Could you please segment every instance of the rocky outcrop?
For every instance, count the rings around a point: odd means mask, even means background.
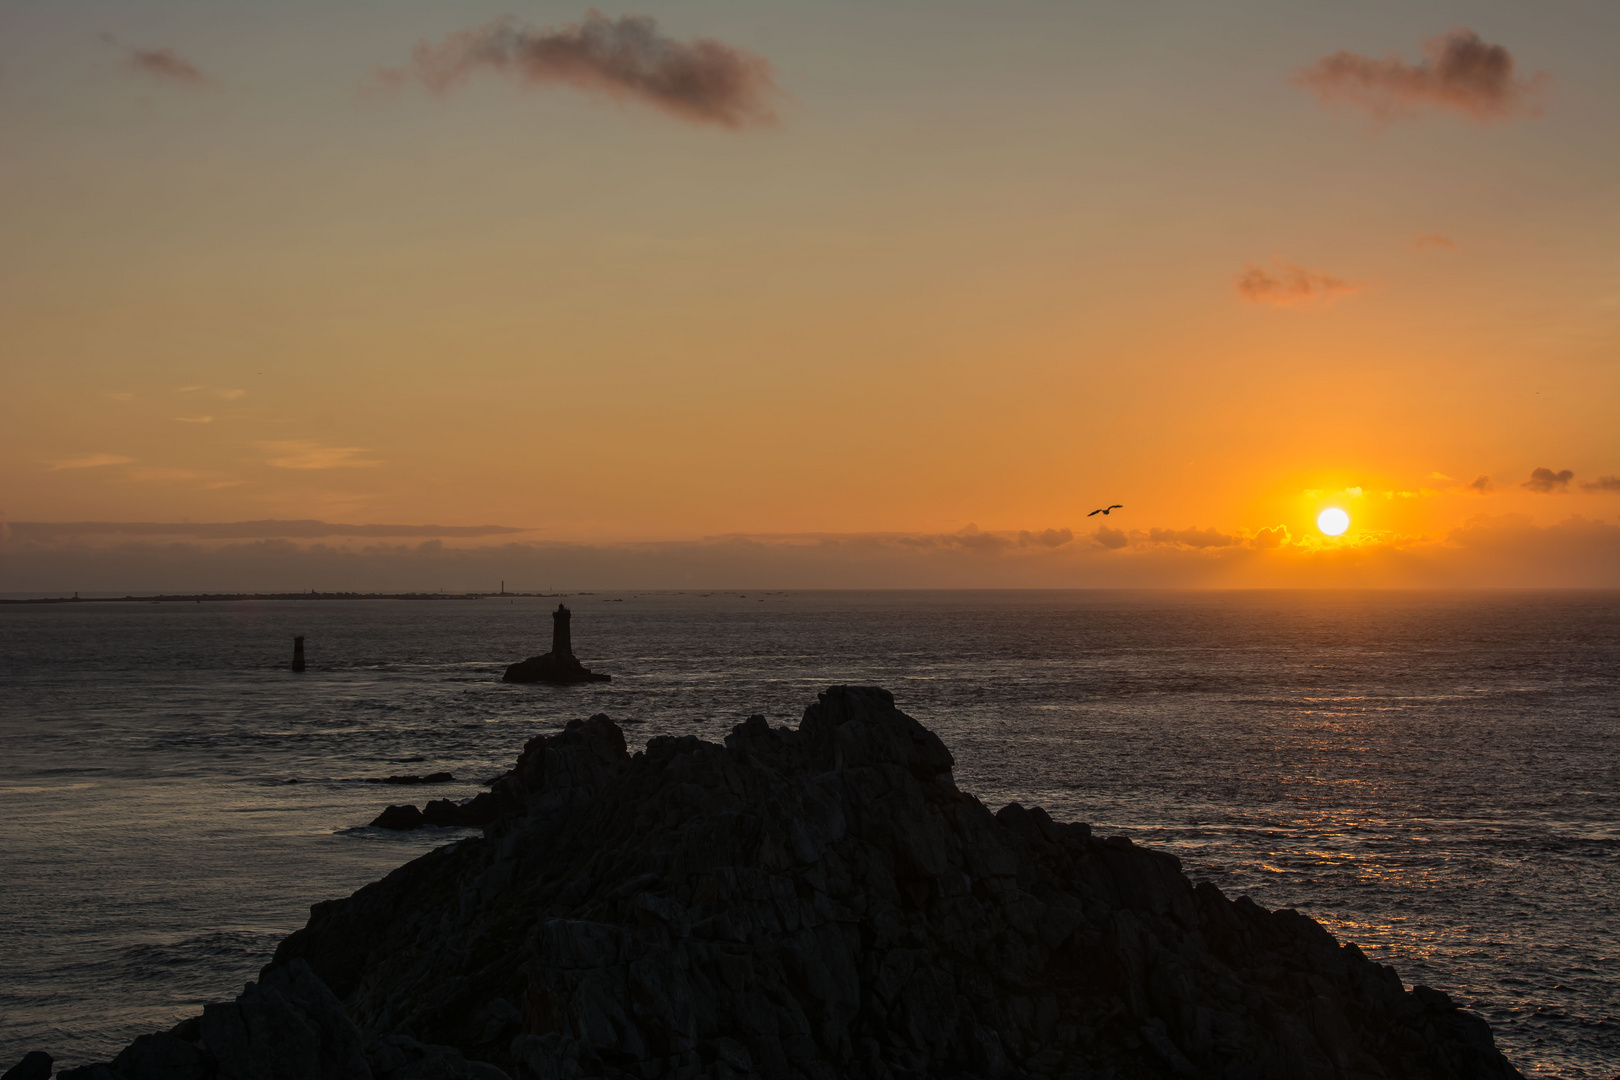
[[[584,667],[574,654],[571,647],[570,610],[560,604],[553,614],[553,643],[551,651],[510,665],[502,676],[504,681],[522,683],[542,682],[561,685],[610,681],[610,675],[595,673]]]
[[[648,1077],[789,1080],[1219,1077],[1261,1080],[1516,1077],[1482,1020],[1423,986],[1407,993],[1396,975],[1293,910],[1271,912],[1183,877],[1177,859],[1013,803],[994,814],[954,785],[950,752],[878,688],[833,687],[808,708],[797,731],[752,717],[719,744],[662,736],[632,757],[616,724],[601,715],[532,742],[489,794],[502,800],[484,835],[435,850],[346,899],[315,905],[308,925],[281,943],[264,981],[304,963],[336,994],[372,1046],[400,1039],[447,1046],[521,1078]]]
[[[577,1080],[599,1077],[795,1080],[1228,1078],[1232,1080],[1451,1080],[1519,1077],[1496,1050],[1486,1023],[1431,988],[1404,990],[1398,976],[1294,910],[1271,911],[1185,878],[1176,859],[1012,803],[993,814],[954,785],[947,748],[877,688],[833,687],[808,708],[797,731],[752,716],[720,744],[662,736],[632,757],[618,726],[602,714],[531,742],[487,797],[485,834],[437,849],[345,899],[315,905],[308,926],[283,941],[258,983],[169,1032],[143,1036],[111,1061],[58,1074],[71,1080]],[[36,1051],[7,1073],[4,1080],[44,1080],[52,1062]]]
[[[363,1045],[362,1036],[330,989],[300,960],[267,972],[257,983],[250,982],[235,1001],[206,1005],[201,1017],[186,1021],[170,1031],[141,1036],[110,1062],[69,1069],[57,1074],[57,1080],[511,1080],[504,1072],[490,1064],[469,1060],[455,1047],[424,1044],[398,1034]],[[50,1075],[51,1057],[36,1050],[4,1075],[4,1080],[46,1080]]]

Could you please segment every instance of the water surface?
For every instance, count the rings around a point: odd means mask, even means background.
[[[551,599],[110,604],[0,609],[0,1067],[40,1046],[68,1065],[104,1058],[132,1039],[236,993],[316,901],[344,895],[459,831],[389,834],[365,825],[387,802],[473,794],[535,734],[602,710],[623,721],[633,748],[657,733],[719,737],[750,712],[793,724],[816,691],[836,682],[884,685],[954,751],[959,785],[995,808],[1012,799],[1177,852],[1189,873],[1271,907],[1296,906],[1414,982],[1438,986],[1488,1018],[1504,1051],[1526,1074],[1610,1078],[1620,1071],[1620,737],[1620,593],[1317,593],[941,592],[927,593],[571,594],[575,650],[613,683],[572,689],[501,684],[503,665],[548,648]],[[362,778],[445,770],[459,781],[431,789],[380,788]],[[308,637],[309,671],[287,671],[292,634]]]

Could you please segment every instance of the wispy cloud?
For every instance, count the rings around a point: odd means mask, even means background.
[[[1458,244],[1450,238],[1440,233],[1432,233],[1417,236],[1412,243],[1417,250],[1455,250]]]
[[[1596,493],[1620,493],[1620,476],[1612,475],[1605,475],[1592,482],[1583,482],[1581,486],[1586,491]]]
[[[1051,548],[1057,548],[1072,542],[1074,538],[1073,532],[1067,528],[1049,528],[1039,532],[1019,531],[1019,543],[1023,545],[1033,545]]]
[[[1242,537],[1222,533],[1213,528],[1203,529],[1191,528],[1179,530],[1152,528],[1147,535],[1148,542],[1158,544],[1175,544],[1195,548],[1221,547],[1234,546],[1242,543]]]
[[[267,459],[267,464],[279,468],[310,470],[341,468],[362,468],[379,466],[383,462],[357,457],[371,452],[367,448],[326,446],[312,441],[270,441],[258,443],[259,447],[274,456]]]
[[[201,86],[208,82],[207,76],[197,65],[182,57],[172,49],[167,47],[151,49],[132,48],[128,52],[127,61],[131,69],[144,76],[161,82],[189,86]]]
[[[663,34],[651,17],[633,15],[611,19],[592,9],[580,23],[532,30],[506,18],[481,28],[451,34],[438,43],[418,42],[407,66],[378,73],[385,86],[416,82],[441,95],[463,84],[474,73],[483,69],[510,76],[527,85],[566,85],[585,92],[648,104],[686,121],[735,129],[777,122],[770,101],[777,91],[770,64],[763,57],[707,37],[681,41]]]
[[[1294,71],[1293,83],[1316,94],[1324,104],[1343,104],[1362,111],[1383,122],[1411,116],[1426,108],[1461,113],[1485,123],[1539,114],[1541,97],[1550,80],[1544,72],[1523,80],[1516,76],[1514,59],[1505,47],[1486,43],[1471,29],[1457,28],[1423,43],[1424,59],[1410,65],[1394,52],[1382,60],[1343,50],[1324,57],[1311,66]]]
[[[1481,495],[1487,494],[1494,490],[1495,485],[1488,475],[1481,474],[1465,487]]]
[[[1564,493],[1574,475],[1572,471],[1567,469],[1556,472],[1544,467],[1539,467],[1532,470],[1530,479],[1519,485],[1533,492],[1544,494]]]
[[[1293,264],[1278,263],[1273,272],[1250,263],[1237,278],[1235,286],[1240,297],[1251,303],[1288,307],[1297,307],[1330,303],[1342,296],[1358,292],[1361,286],[1332,275]]]
[[[136,459],[127,456],[104,453],[97,453],[74,458],[51,461],[47,463],[52,470],[95,468],[129,463]]]

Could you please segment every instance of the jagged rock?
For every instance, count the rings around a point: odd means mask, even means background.
[[[543,682],[560,685],[610,681],[610,675],[595,673],[584,667],[574,654],[571,647],[570,610],[560,604],[553,614],[554,624],[552,651],[509,665],[502,678],[506,682],[528,683]]]
[[[632,1076],[832,1080],[1225,1077],[1259,1080],[1516,1077],[1482,1021],[1426,987],[1405,993],[1398,977],[1293,910],[1273,912],[1184,878],[1176,859],[1015,804],[993,814],[954,785],[947,748],[877,688],[833,687],[808,708],[797,731],[750,717],[720,744],[660,736],[632,757],[616,724],[602,715],[533,741],[489,794],[505,801],[484,835],[433,851],[346,899],[314,905],[308,926],[281,942],[265,979],[303,960],[342,1000],[374,1047],[401,1036],[455,1047],[464,1057],[492,1061],[521,1080]]]
[[[366,1052],[374,1080],[510,1080],[506,1073],[492,1065],[483,1062],[469,1061],[456,1048],[439,1045],[426,1045],[403,1035],[395,1034],[368,1044]]]
[[[391,804],[369,824],[373,827],[402,831],[419,828],[426,824],[421,811],[413,804],[396,805]]]
[[[291,963],[265,973],[257,984],[249,983],[235,1002],[206,1005],[200,1023],[201,1040],[217,1061],[219,1080],[370,1080],[370,1071],[363,1054],[361,1037],[339,1001],[306,964]]]
[[[54,1060],[47,1052],[37,1050],[26,1053],[23,1058],[4,1073],[0,1080],[50,1080]]]

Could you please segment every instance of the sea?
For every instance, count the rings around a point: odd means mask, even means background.
[[[68,1066],[106,1059],[131,1040],[236,995],[315,902],[343,896],[465,830],[388,833],[367,824],[387,803],[474,795],[535,735],[602,711],[622,723],[633,749],[657,734],[694,734],[717,741],[750,713],[794,725],[818,691],[835,684],[881,685],[954,752],[957,784],[993,809],[1013,800],[1178,854],[1187,873],[1271,908],[1296,907],[1414,983],[1440,988],[1488,1020],[1503,1051],[1526,1076],[1609,1079],[1620,1073],[1620,592],[1004,592],[603,592],[474,599],[0,604],[0,1070],[36,1047]],[[575,653],[611,683],[567,688],[503,684],[504,665],[548,649],[556,604],[570,606]],[[370,779],[443,771],[456,780],[430,788],[385,787]],[[308,670],[289,670],[293,635],[307,639]]]

